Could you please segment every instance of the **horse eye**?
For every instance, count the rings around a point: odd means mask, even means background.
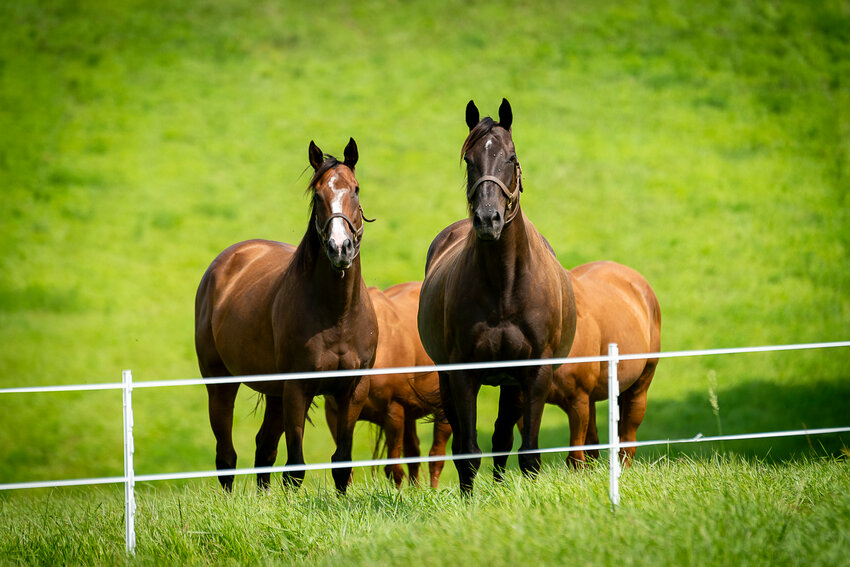
[[[354,190],[355,197],[359,195],[359,189],[360,189],[359,185],[355,185]]]

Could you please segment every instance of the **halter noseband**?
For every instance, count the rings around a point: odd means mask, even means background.
[[[512,193],[500,178],[490,175],[480,176],[467,192],[467,198],[470,202],[480,185],[487,180],[497,184],[507,199],[505,224],[508,224],[517,214],[518,208],[513,208],[514,203],[518,200],[519,193],[522,191],[522,182],[521,177],[522,171],[519,162],[516,162],[515,169],[515,188]]]
[[[328,237],[327,231],[332,219],[339,218],[343,219],[348,226],[350,231],[354,233],[354,239],[353,243],[355,250],[354,258],[358,257],[360,250],[360,246],[364,229],[363,222],[374,222],[376,219],[369,219],[363,214],[362,206],[358,208],[362,222],[360,228],[356,228],[353,222],[348,216],[341,212],[335,213],[331,213],[327,218],[322,228],[319,225],[317,216],[315,219],[315,226],[324,247],[327,245]]]

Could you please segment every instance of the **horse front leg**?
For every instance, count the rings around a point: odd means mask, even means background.
[[[283,414],[283,399],[279,396],[266,396],[266,402],[263,423],[256,437],[255,467],[270,467],[274,465],[277,457],[279,441],[284,429]],[[267,490],[270,485],[270,473],[258,473],[257,478],[257,485],[260,490]]]
[[[525,378],[522,382],[523,405],[522,412],[523,422],[521,451],[535,451],[539,448],[538,441],[543,411],[553,377],[553,368],[548,365],[536,368],[532,367],[526,370]],[[518,460],[520,468],[524,475],[528,477],[535,477],[539,472],[541,464],[541,457],[539,453],[520,453]]]
[[[287,449],[287,466],[304,464],[303,449],[303,440],[304,426],[308,409],[313,397],[307,393],[304,385],[298,382],[292,381],[284,384],[283,399],[283,420],[285,437]],[[282,479],[286,487],[297,488],[301,486],[305,475],[305,471],[284,471]]]
[[[233,415],[236,396],[240,385],[238,382],[230,384],[215,384],[207,385],[209,418],[212,430],[216,440],[216,455],[215,462],[217,470],[228,470],[236,468],[237,455],[233,443],[232,435]],[[232,491],[234,475],[221,475],[218,479],[223,489],[228,492]]]
[[[513,430],[521,415],[521,389],[517,386],[501,386],[500,391],[499,404],[497,417],[492,438],[492,448],[494,452],[509,452],[513,446]],[[494,481],[503,482],[508,455],[494,457]]]
[[[453,454],[477,455],[481,453],[477,440],[477,396],[480,389],[480,382],[467,372],[453,372],[451,373],[440,373],[440,381],[441,395],[444,407],[450,404],[451,412],[446,407],[448,416],[455,415],[455,422],[451,422],[454,438],[452,444]],[[459,477],[461,490],[466,496],[471,495],[475,477],[480,466],[481,458],[474,456],[470,458],[455,460],[455,464]]]
[[[367,399],[369,390],[369,381],[354,377],[352,386],[344,393],[335,396],[339,411],[337,429],[337,448],[331,458],[331,462],[351,462],[352,453],[354,428]],[[352,466],[332,469],[332,475],[337,491],[341,494],[345,494],[352,472]]]

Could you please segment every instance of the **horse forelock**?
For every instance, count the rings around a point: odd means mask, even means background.
[[[466,154],[485,136],[497,127],[505,128],[500,123],[495,121],[490,117],[484,117],[469,133],[463,144],[461,151],[461,162],[465,158]],[[510,129],[505,130],[510,134]]]
[[[331,155],[325,153],[323,163],[315,171],[308,185],[307,190],[308,192],[312,191],[314,192],[317,184],[324,174],[342,163],[338,159]]]
[[[469,150],[473,147],[498,124],[490,117],[485,117],[479,121],[479,122],[470,132],[463,144],[461,151],[461,160],[462,162]]]

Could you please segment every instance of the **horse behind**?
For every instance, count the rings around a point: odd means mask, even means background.
[[[566,357],[572,345],[576,326],[576,306],[570,279],[546,241],[520,209],[520,195],[523,190],[520,167],[511,135],[512,109],[503,98],[498,123],[487,117],[479,121],[479,112],[471,100],[466,108],[466,122],[470,130],[461,152],[467,167],[467,202],[471,218],[454,223],[438,234],[429,248],[417,322],[424,347],[435,363],[481,362]],[[440,372],[441,399],[454,434],[452,449],[455,454],[481,454],[477,441],[477,396],[482,384],[500,386],[499,408],[493,436],[493,451],[510,451],[515,423],[523,418],[521,451],[536,451],[543,409],[553,378],[553,365],[498,370]],[[481,457],[456,461],[462,491],[471,492]],[[520,454],[520,469],[527,475],[535,475],[540,468],[540,455],[536,453]],[[497,478],[501,478],[503,467],[496,466]]]
[[[608,343],[617,343],[621,354],[655,353],[660,351],[661,312],[658,300],[647,280],[639,273],[629,267],[613,262],[594,262],[576,267],[569,271],[575,296],[578,315],[575,338],[569,357],[607,355]],[[608,362],[563,364],[556,371],[547,402],[561,407],[568,415],[570,426],[570,446],[598,444],[595,403],[608,397]],[[618,434],[622,442],[635,442],[637,430],[645,416],[647,393],[658,364],[658,358],[619,361],[617,372],[619,383],[619,415]],[[620,458],[627,466],[634,459],[635,447],[620,449]],[[584,451],[571,451],[569,462],[576,465],[586,462]],[[598,458],[598,450],[592,450],[590,457]]]
[[[251,240],[231,245],[212,262],[200,282],[195,302],[195,342],[201,374],[205,377],[236,376],[311,371],[353,370],[373,367],[378,338],[377,321],[372,303],[362,278],[359,253],[364,221],[354,169],[359,155],[353,138],[345,148],[343,163],[324,153],[311,141],[308,154],[314,172],[308,188],[312,198],[307,229],[299,246],[264,240]],[[266,403],[262,425],[256,437],[255,467],[273,466],[282,432],[286,435],[287,465],[303,465],[303,433],[307,413],[316,394],[333,397],[341,415],[336,432],[337,447],[331,461],[351,461],[353,428],[368,393],[368,382],[359,378],[252,382],[247,385],[265,396]],[[216,468],[220,470],[235,469],[237,456],[232,441],[233,410],[239,384],[207,384],[209,417],[216,442]],[[344,494],[352,468],[333,469],[335,487]],[[305,471],[284,472],[284,483],[300,487]],[[232,489],[233,475],[220,475],[219,481],[228,492]],[[269,487],[270,474],[257,474],[258,486]]]
[[[389,458],[416,457],[420,455],[420,443],[416,428],[417,420],[433,415],[433,440],[429,456],[444,456],[452,429],[443,415],[439,398],[439,385],[437,372],[422,373],[384,374],[365,377],[370,382],[369,395],[358,419],[376,424],[383,432]],[[377,317],[380,332],[374,368],[425,366],[434,364],[424,349],[419,337],[416,320],[421,286],[421,282],[409,282],[395,285],[383,291],[372,286],[369,291]],[[338,410],[333,398],[327,398],[325,405],[326,416],[332,435],[336,430]],[[404,478],[404,469],[399,463],[385,466],[385,473],[400,487]],[[436,488],[445,461],[433,461],[429,463],[430,486]],[[408,463],[408,471],[411,484],[418,483],[419,463]]]

